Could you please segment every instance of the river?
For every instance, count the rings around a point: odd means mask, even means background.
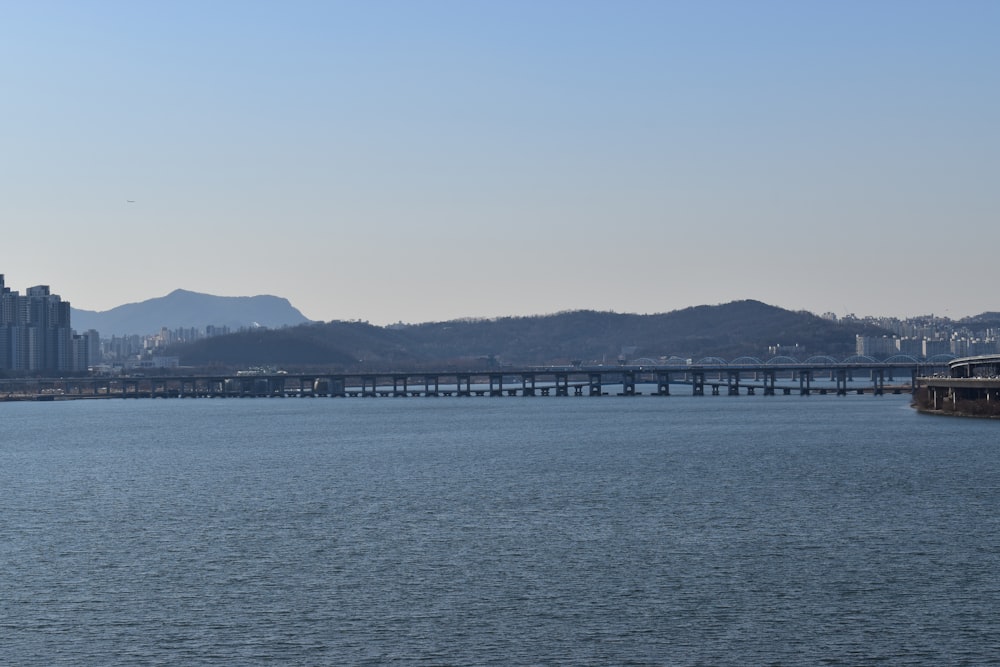
[[[564,665],[972,665],[995,664],[1000,653],[1000,518],[1000,423],[916,415],[905,396],[850,396],[92,400],[1,404],[0,649],[9,665],[77,665]]]

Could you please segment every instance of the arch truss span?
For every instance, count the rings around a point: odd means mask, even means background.
[[[755,357],[747,356],[743,356],[735,359],[730,362],[730,365],[751,365],[758,366],[763,365],[763,362],[759,359]]]
[[[684,358],[676,355],[670,355],[670,356],[661,358],[658,363],[662,365],[673,366],[681,365],[685,365],[689,362],[688,358]]]
[[[789,356],[782,355],[771,358],[765,364],[771,366],[791,365],[795,365],[799,364],[798,360],[797,360]]]
[[[833,365],[838,363],[837,360],[832,357],[825,355],[816,355],[808,358],[804,363],[808,365]]]
[[[897,354],[885,359],[884,363],[891,364],[919,364],[919,361],[913,356],[906,354]]]
[[[722,366],[729,365],[727,361],[719,357],[710,356],[701,359],[694,363],[698,365],[718,366]]]
[[[874,358],[864,355],[855,355],[845,358],[843,363],[848,364],[875,364],[879,363]]]

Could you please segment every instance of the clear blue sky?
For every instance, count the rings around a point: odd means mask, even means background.
[[[1000,308],[996,271],[1000,226],[1000,2],[987,1],[519,1],[291,2],[0,2],[0,271],[15,290],[46,283],[76,307],[103,310],[183,288],[222,295],[274,294],[286,297],[312,319],[360,319],[378,323],[547,313],[582,308],[648,313],[749,298],[793,309],[907,316],[928,313],[958,317]]]

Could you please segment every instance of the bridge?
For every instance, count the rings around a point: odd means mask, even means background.
[[[51,400],[75,398],[206,397],[385,397],[488,396],[640,396],[648,385],[650,396],[669,396],[681,388],[696,396],[713,395],[791,395],[869,393],[876,395],[916,390],[919,377],[945,372],[953,356],[920,361],[903,355],[880,361],[859,355],[839,361],[829,357],[814,357],[802,362],[783,356],[766,361],[745,357],[728,362],[715,356],[696,361],[681,360],[658,364],[631,363],[614,366],[557,366],[468,370],[350,372],[346,373],[276,373],[13,379],[0,379],[0,400]]]
[[[948,373],[919,378],[919,390],[915,402],[918,408],[926,412],[991,417],[1000,417],[1000,355],[982,355],[955,359],[948,363]]]

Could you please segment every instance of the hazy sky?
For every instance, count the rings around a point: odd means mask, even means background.
[[[1000,232],[1000,1],[627,1],[543,0],[195,2],[28,2],[0,0],[0,271],[14,290],[45,283],[79,309],[104,310],[182,288],[222,295],[279,294],[316,320],[360,319],[379,324],[593,309],[648,313],[749,298],[816,313],[963,316],[1000,308],[997,267]]]

